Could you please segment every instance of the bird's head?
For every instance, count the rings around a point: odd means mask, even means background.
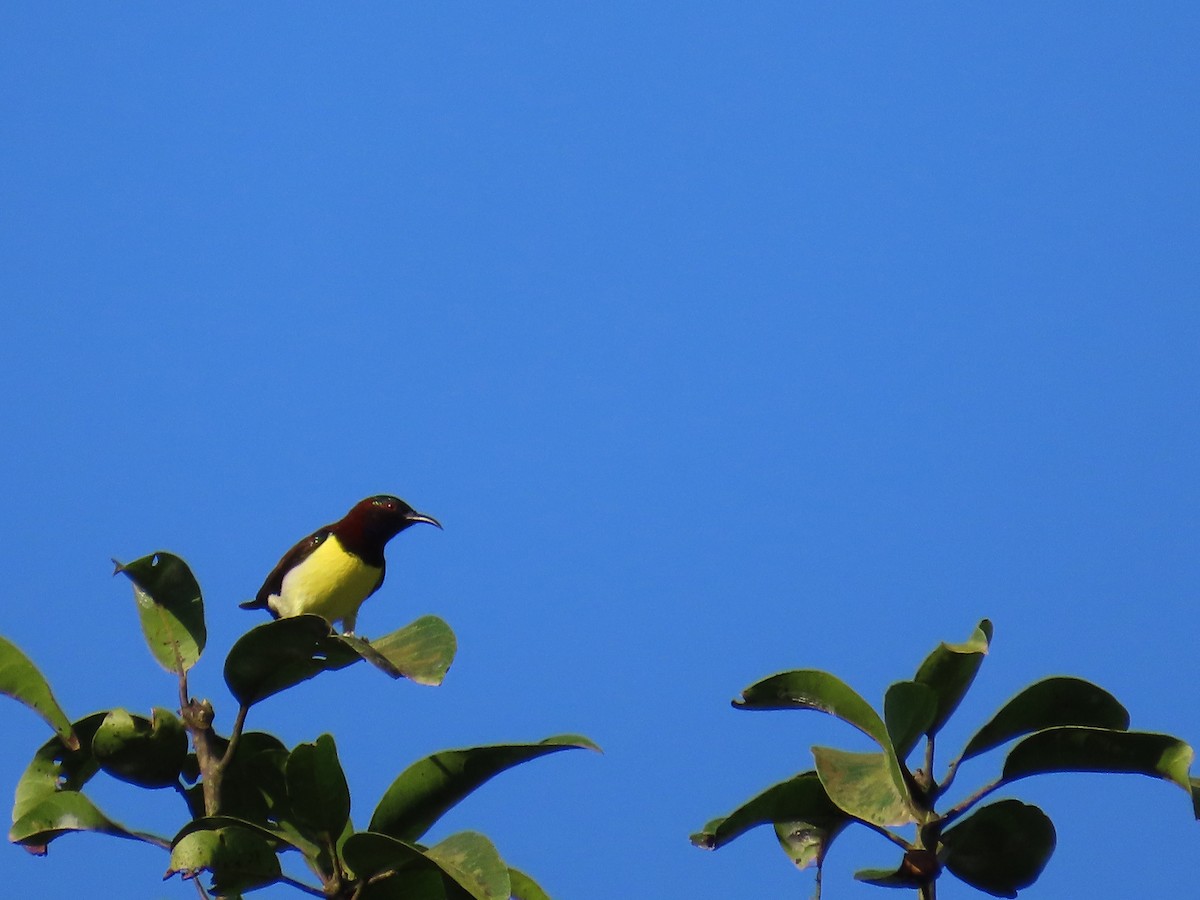
[[[426,523],[441,528],[441,524],[433,517],[416,511],[404,501],[392,495],[378,495],[364,499],[356,504],[342,521],[347,528],[355,530],[368,540],[385,543],[401,531],[416,523]]]

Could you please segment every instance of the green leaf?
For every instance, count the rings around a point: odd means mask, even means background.
[[[239,703],[249,706],[326,671],[340,669],[359,661],[361,657],[335,635],[327,621],[320,616],[304,615],[275,620],[253,628],[234,644],[226,659],[224,673],[227,685]]]
[[[419,684],[435,686],[441,684],[455,656],[457,647],[455,635],[448,625],[437,616],[427,615],[401,629],[371,642],[349,635],[342,635],[341,639],[368,661],[394,678],[406,677]]]
[[[154,657],[167,671],[182,675],[197,662],[205,646],[206,634],[203,602],[199,586],[188,566],[181,558],[166,552],[157,552],[124,565],[115,560],[115,573],[123,573],[131,580],[145,638]]]
[[[885,748],[892,745],[884,722],[870,704],[844,682],[832,674],[817,670],[795,670],[776,674],[757,682],[744,690],[740,698],[733,701],[734,708],[754,710],[805,709],[828,713],[858,728]]]
[[[837,676],[810,668],[800,668],[791,672],[781,672],[750,685],[732,705],[738,709],[814,709],[821,713],[827,713],[857,728],[880,745],[888,762],[888,771],[897,795],[906,798],[906,803],[912,803],[906,779],[887,727],[873,707]]]
[[[589,739],[576,735],[560,735],[537,743],[486,746],[438,752],[417,762],[404,771],[387,790],[375,810],[369,827],[371,831],[403,840],[417,840],[447,811],[488,780],[506,769],[545,755],[575,748],[599,750]]]
[[[45,800],[60,791],[79,791],[99,769],[92,752],[92,739],[107,714],[99,711],[73,723],[72,729],[78,740],[78,747],[68,748],[59,736],[54,736],[36,751],[33,759],[19,780],[16,789],[12,818],[15,823]]]
[[[278,738],[266,732],[244,732],[237,749],[223,776],[220,807],[222,814],[261,823],[278,822],[281,827],[288,823],[291,813],[287,795],[284,771],[288,755],[287,749]],[[228,740],[219,738],[214,749],[220,755],[227,750]]]
[[[507,868],[490,842],[482,834],[467,832],[454,835],[425,851],[407,842],[385,835],[369,831],[352,834],[343,845],[343,857],[358,879],[372,878],[394,869],[397,874],[377,882],[387,890],[367,892],[368,897],[408,898],[455,897],[456,891],[447,891],[438,881],[430,881],[428,873],[432,868],[475,900],[509,900],[511,889]]]
[[[795,670],[774,675],[752,685],[743,692],[741,698],[732,702],[735,708],[760,710],[805,709],[828,713],[854,726],[875,740],[884,751],[889,762],[889,771],[897,793],[905,798],[909,798],[909,788],[884,721],[866,701],[844,682],[831,674],[817,670]]]
[[[815,771],[809,771],[772,786],[753,798],[726,817],[713,820],[690,838],[693,844],[704,849],[718,849],[753,828],[763,824],[785,824],[789,843],[783,845],[800,868],[818,861],[834,837],[852,820],[829,799]],[[803,864],[791,851],[802,842],[813,851],[810,855],[806,849]]]
[[[348,837],[342,847],[342,857],[357,879],[368,879],[390,869],[406,868],[411,866],[420,867],[426,863],[426,858],[420,847],[396,838],[370,831],[356,832]]]
[[[30,659],[15,644],[0,636],[0,693],[9,696],[31,709],[45,720],[55,731],[66,746],[74,748],[79,745],[71,729],[70,721],[53,695],[47,681]]]
[[[443,621],[429,615],[395,632],[373,642],[334,632],[328,622],[320,616],[304,615],[275,620],[253,628],[234,644],[225,662],[225,679],[231,691],[241,704],[251,705],[326,671],[338,670],[365,659],[394,678],[405,677],[422,684],[440,684],[453,658],[456,645],[454,635]]]
[[[399,872],[367,885],[359,900],[474,900],[469,893],[446,875],[429,860],[425,859],[420,865],[409,865]]]
[[[906,850],[899,866],[894,869],[872,869],[860,870],[853,875],[855,879],[875,886],[910,889],[918,888],[925,884],[932,884],[938,876],[940,869],[938,858],[934,851],[920,847],[913,847]]]
[[[425,855],[435,862],[476,900],[510,900],[511,890],[508,868],[491,842],[481,833],[467,831],[452,835],[427,850]]]
[[[194,831],[181,838],[171,851],[170,864],[163,878],[179,873],[185,880],[197,877],[206,870],[212,873],[212,886],[214,891],[223,895],[250,890],[273,883],[281,877],[279,861],[269,840],[256,831],[236,826],[229,826],[211,830]]]
[[[307,855],[314,855],[320,850],[315,845],[305,842],[295,843],[289,835],[279,828],[267,824],[249,821],[238,817],[223,815],[217,816],[203,816],[193,819],[181,828],[171,840],[172,848],[193,832],[206,831],[214,831],[228,827],[242,828],[256,833],[265,839],[279,844],[286,848],[295,849]]]
[[[929,736],[935,735],[954,711],[973,682],[984,657],[988,651],[993,632],[991,621],[984,619],[979,624],[969,639],[960,645],[943,643],[929,655],[919,668],[914,680],[928,686],[934,693],[937,702],[936,713],[926,731]]]
[[[172,787],[176,785],[188,751],[187,735],[182,722],[167,709],[154,708],[151,719],[132,715],[124,709],[111,710],[105,717],[92,740],[93,754],[103,770],[121,780],[146,788]]]
[[[64,834],[72,832],[87,831],[102,833],[118,837],[143,841],[161,846],[166,844],[165,839],[145,833],[131,831],[108,817],[95,806],[90,799],[78,791],[62,790],[43,798],[13,823],[9,833],[10,842],[21,844],[28,851],[37,855],[46,855],[48,843]]]
[[[1188,773],[1195,753],[1187,743],[1168,735],[1144,732],[1118,731],[1076,726],[1059,726],[1037,732],[1019,742],[1009,753],[1004,764],[1001,785],[1027,776],[1053,772],[1092,772],[1142,774],[1166,780],[1178,785],[1192,796],[1192,784]]]
[[[868,869],[860,870],[854,873],[854,879],[874,886],[907,889],[913,889],[918,888],[921,882],[913,872],[902,863],[897,869]]]
[[[879,826],[901,825],[917,821],[907,798],[897,790],[891,772],[891,761],[886,753],[855,753],[827,747],[813,747],[813,752],[818,776],[830,800],[849,815]]]
[[[1056,834],[1051,820],[1037,807],[1010,798],[983,807],[942,834],[942,862],[950,872],[969,885],[997,897],[1015,898],[1018,891],[1032,885],[1042,872],[1055,848]]]
[[[1064,725],[1088,726],[1123,731],[1129,728],[1129,713],[1111,694],[1091,683],[1074,677],[1051,677],[1028,686],[1010,700],[971,738],[961,756],[964,761],[1017,737],[1052,727]]]
[[[884,706],[884,718],[891,743],[899,760],[907,759],[921,736],[927,731],[937,713],[938,704],[937,697],[931,688],[919,682],[907,681],[894,684],[886,692]]]
[[[508,872],[510,884],[511,896],[515,900],[552,900],[547,892],[528,875],[522,871],[509,867]]]
[[[288,757],[285,772],[288,796],[292,812],[301,823],[334,838],[341,834],[349,819],[351,801],[347,782],[339,761],[333,737],[324,733],[313,743],[300,743]]]
[[[841,830],[853,820],[845,816],[840,824],[832,829],[819,827],[808,821],[790,821],[773,823],[773,827],[777,841],[782,849],[799,871],[814,865],[820,868],[833,840]]]

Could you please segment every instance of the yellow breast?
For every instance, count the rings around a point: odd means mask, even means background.
[[[270,597],[269,604],[282,618],[305,614],[320,615],[332,623],[338,620],[347,620],[350,628],[359,606],[374,589],[380,578],[381,570],[366,564],[358,557],[346,551],[336,536],[331,535],[302,562],[289,571],[283,580],[278,597]]]

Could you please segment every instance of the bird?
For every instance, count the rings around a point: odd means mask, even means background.
[[[443,528],[436,518],[416,511],[405,501],[390,495],[376,495],[357,502],[342,519],[319,529],[293,546],[270,572],[254,599],[238,604],[243,609],[265,609],[276,619],[308,614],[320,615],[332,626],[340,620],[345,635],[353,635],[359,610],[363,602],[380,588],[385,578],[385,545],[400,532],[417,523],[426,523]]]

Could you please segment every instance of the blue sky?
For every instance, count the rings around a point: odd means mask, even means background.
[[[447,817],[439,833],[480,828],[557,898],[807,896],[812,877],[793,872],[765,831],[710,855],[688,846],[687,834],[769,784],[807,767],[813,743],[857,745],[851,729],[811,714],[734,712],[727,702],[757,678],[784,668],[829,668],[875,701],[941,639],[962,640],[984,615],[997,624],[993,652],[946,743],[954,747],[1021,685],[1053,673],[1098,681],[1129,706],[1135,726],[1200,741],[1193,617],[1198,588],[1198,285],[1198,11],[1188,3],[973,6],[782,3],[84,5],[16,2],[0,15],[0,295],[3,299],[3,566],[8,575],[0,630],[37,660],[73,717],[114,706],[172,705],[173,687],[143,647],[129,590],[108,563],[167,548],[189,559],[206,593],[211,641],[193,681],[228,727],[234,712],[219,673],[225,650],[261,617],[238,610],[290,543],[371,493],[397,493],[447,526],[404,533],[391,547],[388,584],[363,610],[358,630],[376,636],[432,612],[456,629],[460,654],[443,687],[428,690],[357,669],[326,676],[256,708],[250,725],[298,742],[334,732],[364,827],[375,799],[410,761],[440,748],[584,732],[607,752],[560,754],[504,775]],[[1145,779],[1076,775],[1024,782],[1012,794],[1042,805],[1058,825],[1059,850],[1028,897],[1170,895],[1192,878],[1198,828],[1179,789]],[[46,860],[0,851],[0,874],[10,895],[194,897],[190,886],[158,881],[167,861],[155,848],[81,835],[56,842]],[[870,835],[843,837],[827,861],[826,898],[875,897],[849,873],[894,861],[889,845]],[[96,799],[126,825],[171,833],[179,823],[178,799],[96,781]],[[47,732],[36,717],[9,703],[0,750],[0,785],[12,786]],[[990,780],[1000,763],[990,757],[963,768],[960,786]],[[945,879],[943,898],[976,896]]]

